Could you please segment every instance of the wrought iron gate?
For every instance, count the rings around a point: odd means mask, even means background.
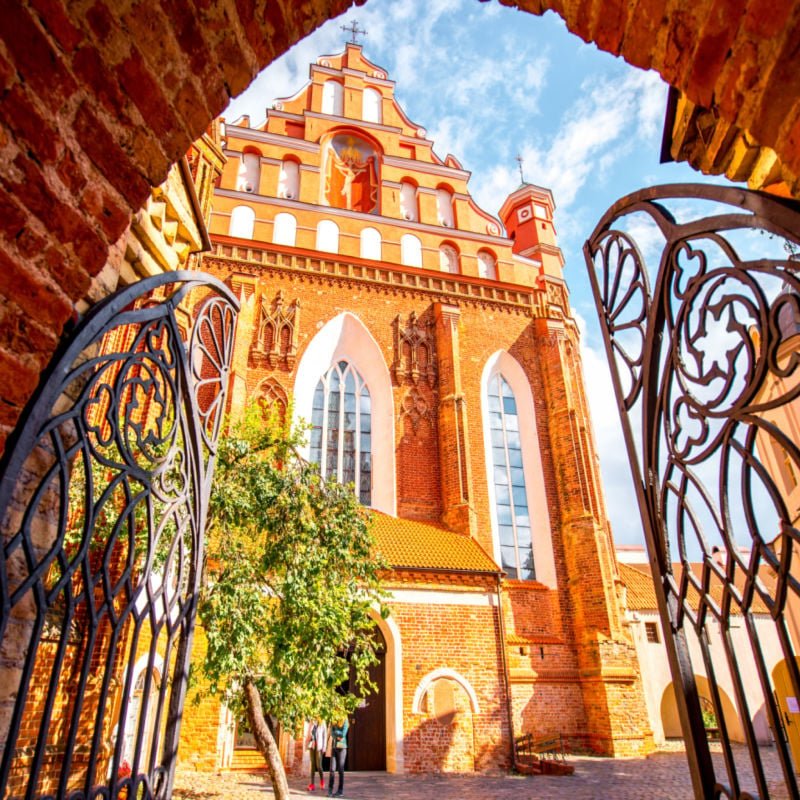
[[[726,187],[679,185],[649,188],[619,200],[601,220],[584,248],[615,390],[644,529],[696,798],[799,797],[796,774],[800,751],[793,754],[784,727],[800,724],[800,675],[796,658],[799,629],[790,619],[800,607],[800,437],[800,280],[794,254],[800,241],[800,214],[794,206],[757,194]],[[764,769],[765,740],[756,723],[765,713],[782,768],[783,785],[771,783]],[[707,742],[701,703],[711,700],[721,739],[721,756],[713,757]],[[778,647],[786,689],[781,697],[775,665],[769,656]],[[700,697],[695,673],[706,675],[711,698]],[[783,244],[787,255],[763,255],[776,242]],[[650,254],[658,265],[651,281],[646,262]],[[694,213],[686,222],[679,217],[687,208]],[[725,689],[733,693],[733,704],[725,702]],[[699,202],[708,207],[697,216]]]
[[[4,744],[0,773],[4,798],[162,798],[171,793],[203,553],[203,533],[216,444],[226,393],[238,301],[223,284],[198,272],[159,275],[122,290],[93,307],[59,353],[7,448],[0,470],[0,518],[3,530],[0,551],[0,739]]]

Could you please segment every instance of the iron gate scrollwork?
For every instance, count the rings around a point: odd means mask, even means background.
[[[2,545],[0,549],[0,669],[3,687],[0,697],[0,737],[4,743],[0,779],[4,798],[158,798],[170,795],[187,679],[203,547],[203,534],[217,439],[223,414],[238,302],[225,285],[201,273],[177,272],[153,277],[121,290],[91,309],[59,353],[5,451],[0,482]]]
[[[798,630],[787,619],[800,601],[800,489],[800,447],[789,426],[800,423],[800,285],[796,261],[788,254],[798,251],[800,215],[793,205],[733,187],[678,185],[649,188],[619,200],[602,218],[584,249],[622,422],[646,539],[696,798],[799,797],[795,770],[800,758],[784,732],[784,723],[800,723],[787,699],[800,699],[800,677],[796,655]],[[711,755],[703,718],[703,705],[709,704],[719,728],[721,755]],[[782,767],[782,784],[763,769],[770,732]],[[788,690],[781,690],[773,658],[776,648]],[[704,674],[710,697],[701,696],[695,674]],[[658,270],[651,282],[645,257],[657,258]],[[764,255],[776,242],[784,245],[785,254]],[[687,208],[695,213],[686,222],[678,218]],[[708,207],[698,218],[695,208],[700,203]]]

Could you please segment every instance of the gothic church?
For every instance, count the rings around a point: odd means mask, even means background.
[[[394,82],[353,43],[340,54],[320,57],[310,68],[310,81],[294,95],[275,103],[258,128],[247,117],[225,124],[221,136],[227,162],[214,196],[209,228],[212,246],[201,267],[227,282],[243,301],[232,366],[231,413],[261,398],[285,405],[293,397],[295,414],[312,425],[307,454],[327,476],[353,483],[361,501],[372,509],[378,547],[393,567],[385,580],[391,594],[389,619],[378,621],[384,653],[374,676],[381,690],[364,702],[351,725],[349,769],[385,769],[391,772],[473,771],[511,766],[514,737],[562,735],[574,745],[607,754],[640,755],[652,748],[636,656],[622,613],[621,588],[602,491],[580,363],[579,343],[553,223],[554,200],[550,190],[524,182],[504,202],[497,219],[476,205],[467,188],[469,174],[454,156],[438,157],[423,128],[409,120],[394,98]],[[207,701],[183,721],[181,763],[204,770],[256,763],[261,759],[225,709]],[[289,769],[302,769],[302,747],[287,733],[281,743]]]

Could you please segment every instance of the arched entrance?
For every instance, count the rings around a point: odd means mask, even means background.
[[[348,761],[347,768],[351,771],[384,771],[387,767],[387,738],[386,734],[387,678],[386,672],[387,650],[386,639],[378,626],[373,630],[380,662],[369,668],[370,678],[376,686],[376,692],[363,699],[353,715],[348,737]]]
[[[660,708],[660,712],[665,738],[681,738],[683,734],[680,722],[674,683],[670,683],[663,693]],[[712,693],[709,681],[703,676],[695,675],[695,680],[700,698],[700,703],[708,735],[712,738],[718,736],[719,727],[711,698]],[[722,711],[731,741],[738,742],[744,742],[745,738],[741,723],[734,704],[728,694],[720,687],[719,692],[722,704]]]

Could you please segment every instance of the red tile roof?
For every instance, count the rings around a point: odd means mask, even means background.
[[[649,564],[633,564],[619,563],[620,576],[627,589],[627,604],[629,609],[638,611],[657,610],[658,606]],[[721,602],[723,595],[722,584],[718,579],[712,579],[710,587],[710,593],[713,600],[718,606]],[[760,598],[756,595],[753,599],[750,610],[754,613],[768,613],[768,609]],[[690,585],[688,592],[689,601],[692,608],[698,609],[699,595],[696,589]],[[682,569],[680,563],[674,563],[673,570],[676,581],[680,583]],[[702,564],[692,564],[692,571],[699,579],[702,573]],[[738,612],[737,604],[732,602],[731,609],[734,614]]]
[[[371,528],[377,542],[377,549],[394,568],[454,570],[469,572],[496,573],[501,570],[473,538],[428,522],[395,518],[379,512],[373,512]]]

